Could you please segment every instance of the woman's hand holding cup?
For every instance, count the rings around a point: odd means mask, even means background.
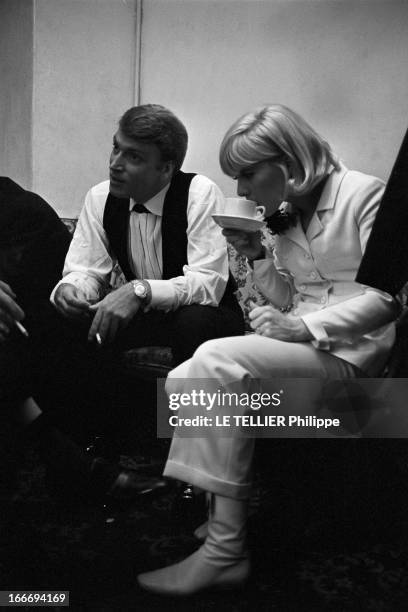
[[[222,232],[229,244],[231,244],[238,253],[246,257],[250,260],[253,260],[261,258],[263,254],[263,247],[261,243],[261,237],[260,232],[246,232],[234,229],[224,229]]]
[[[264,251],[261,242],[261,235],[259,231],[249,231],[233,228],[225,228],[222,233],[228,241],[240,255],[246,256],[249,260],[254,260],[263,256]],[[264,221],[265,206],[258,206],[256,202],[245,198],[227,198],[225,202],[224,214],[243,219]]]

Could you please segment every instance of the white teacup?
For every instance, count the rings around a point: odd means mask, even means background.
[[[265,212],[265,206],[258,206],[256,202],[251,200],[248,200],[244,198],[226,198],[225,203],[224,211],[224,215],[228,215],[234,217],[242,217],[250,219],[258,220],[262,220]]]

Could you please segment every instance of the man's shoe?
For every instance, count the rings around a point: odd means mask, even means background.
[[[106,494],[108,498],[123,501],[140,500],[159,496],[169,491],[170,487],[168,481],[163,478],[154,478],[138,477],[136,472],[123,468]]]
[[[117,500],[118,501],[128,501],[145,499],[160,495],[166,492],[170,489],[169,481],[163,478],[140,476],[135,470],[127,469],[112,464],[104,458],[98,457],[93,460],[91,470],[91,485],[97,497],[102,494],[107,501]]]

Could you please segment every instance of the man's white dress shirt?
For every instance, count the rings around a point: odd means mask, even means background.
[[[211,215],[222,210],[224,206],[223,194],[214,182],[202,175],[196,175],[190,183],[187,208],[188,228],[187,264],[183,268],[183,275],[167,280],[162,280],[162,235],[161,231],[163,204],[169,185],[143,204],[151,213],[130,212],[128,243],[129,263],[137,278],[149,281],[153,292],[150,307],[166,311],[194,303],[216,307],[222,298],[228,278],[228,258],[226,241]],[[84,291],[88,300],[95,301],[102,299],[108,290],[112,272],[117,262],[112,254],[106,233],[103,227],[103,219],[106,200],[109,192],[109,181],[105,181],[89,189],[65,262],[62,279],[51,295],[52,301],[56,288],[62,283],[70,283]],[[130,200],[130,211],[136,202]]]

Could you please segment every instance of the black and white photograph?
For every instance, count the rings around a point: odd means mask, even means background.
[[[408,605],[408,1],[404,0],[0,0],[0,607],[84,612],[149,611],[404,612]]]

